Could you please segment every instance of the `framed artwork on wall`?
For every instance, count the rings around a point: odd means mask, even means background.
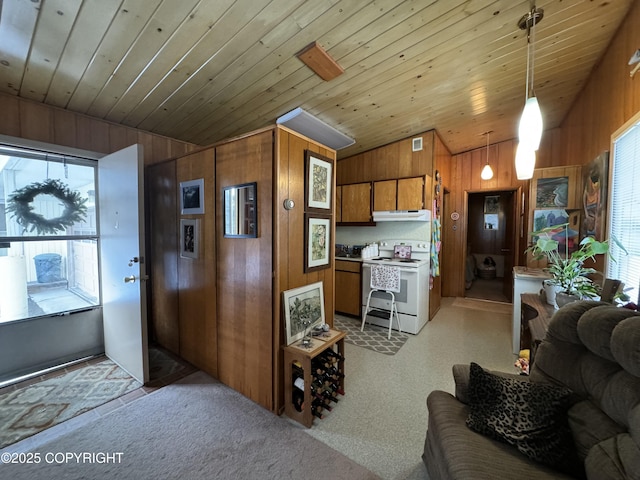
[[[582,202],[583,215],[580,230],[580,239],[589,236],[593,237],[598,241],[603,241],[605,237],[604,231],[606,227],[606,220],[608,189],[609,167],[609,151],[604,151],[588,164],[583,166],[582,173],[583,181],[581,198]]]
[[[311,214],[305,214],[305,254],[304,269],[305,273],[330,267],[330,243],[331,217]]]
[[[317,282],[312,284],[296,288],[283,292],[283,305],[285,316],[286,342],[288,346],[301,339],[316,326],[323,325],[325,321],[323,282]]]
[[[496,195],[494,196],[485,196],[484,201],[484,214],[499,214],[500,203],[499,205],[500,195]]]
[[[180,183],[180,200],[181,214],[185,215],[188,214],[204,214],[204,178],[187,181]]]
[[[333,161],[327,157],[305,150],[305,211],[321,213],[327,214],[331,214],[332,198],[333,170]]]
[[[180,219],[180,256],[184,258],[198,259],[199,235],[199,231],[198,227],[199,221],[196,219]]]
[[[536,208],[567,208],[569,204],[569,177],[565,176],[560,177],[548,178],[540,178],[537,180],[536,199]]]

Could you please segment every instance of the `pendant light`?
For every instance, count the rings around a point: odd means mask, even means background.
[[[518,131],[519,143],[516,155],[516,168],[517,178],[522,180],[531,178],[535,167],[535,152],[539,147],[543,129],[543,122],[539,103],[534,91],[535,27],[543,17],[544,11],[534,5],[529,12],[522,17],[518,23],[519,28],[527,31],[527,68],[525,105],[520,119]]]
[[[493,176],[493,172],[491,167],[489,164],[489,134],[493,131],[486,131],[485,134],[487,138],[486,153],[486,163],[482,171],[481,172],[481,176],[482,180],[489,180],[494,177]]]

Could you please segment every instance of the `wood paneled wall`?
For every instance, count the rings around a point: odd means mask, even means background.
[[[170,138],[115,124],[102,120],[6,94],[0,92],[0,134],[107,154],[137,143],[143,144],[144,162],[145,166],[182,155],[195,149],[196,145],[176,140]]]
[[[432,130],[371,150],[339,160],[337,170],[337,181],[338,185],[427,175],[431,177],[433,173],[433,150],[436,133]],[[415,152],[412,151],[412,138],[423,137],[423,149]],[[440,142],[440,150],[444,145]]]
[[[561,155],[564,160],[563,165],[582,164],[588,163],[595,158],[603,151],[610,150],[612,134],[640,111],[640,72],[631,79],[630,72],[633,67],[628,65],[629,59],[640,46],[640,1],[635,1],[600,62],[590,76],[588,81],[576,100],[561,126]]]
[[[273,285],[274,231],[273,194],[274,134],[271,130],[226,143],[216,147],[215,169],[216,173],[215,194],[218,199],[216,211],[217,279],[218,310],[217,315],[218,379],[268,409],[274,410],[274,330],[276,326],[271,313]],[[223,238],[222,188],[249,182],[257,182],[258,238]],[[200,290],[199,295],[207,294]]]
[[[450,162],[437,163],[442,175],[443,187],[447,190],[445,212],[442,216],[442,296],[464,296],[464,262],[466,257],[468,212],[467,207],[468,193],[475,192],[517,190],[518,194],[518,211],[520,211],[523,191],[528,192],[528,181],[517,181],[514,164],[516,141],[507,141],[489,146],[489,162],[494,172],[494,177],[487,181],[481,180],[480,173],[486,162],[486,147],[451,156]],[[453,221],[449,215],[454,212],[459,214],[458,220]],[[527,222],[524,216],[520,221]],[[519,245],[515,248],[520,249]]]
[[[179,200],[176,209],[178,219],[195,219],[198,223],[198,258],[178,257],[177,271],[178,279],[178,307],[180,356],[211,375],[218,376],[217,319],[216,269],[217,265],[216,247],[215,212],[219,205],[214,172],[214,148],[183,156],[176,164],[176,180],[178,199],[180,194],[179,183],[204,178],[204,214],[181,214]],[[157,231],[156,235],[164,235],[164,231]],[[179,229],[176,241],[180,239]]]
[[[150,339],[177,355],[180,355],[179,315],[178,304],[178,259],[179,233],[178,226],[179,212],[176,159],[152,165],[145,169],[145,175],[148,212],[148,225],[146,230],[151,238],[147,253],[149,265],[149,325]]]
[[[335,217],[332,219],[329,250],[331,259],[330,268],[304,273],[304,225],[305,219],[304,210],[305,150],[310,150],[336,161],[336,152],[283,127],[277,127],[276,134],[277,163],[275,172],[277,193],[274,197],[274,218],[276,229],[274,249],[277,260],[276,269],[277,286],[274,290],[274,353],[277,366],[274,376],[274,389],[277,393],[278,407],[282,407],[284,399],[283,382],[288,380],[280,378],[283,371],[283,356],[280,345],[285,344],[284,315],[281,305],[281,296],[283,291],[322,281],[325,300],[325,314],[327,323],[333,327],[334,302],[335,242]],[[293,199],[296,207],[287,211],[283,205],[284,199]],[[332,211],[335,212],[335,197],[332,201]],[[331,191],[335,191],[335,175]]]

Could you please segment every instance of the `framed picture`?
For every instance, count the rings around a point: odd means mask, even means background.
[[[180,219],[180,256],[184,258],[198,259],[199,235],[199,231],[198,227],[199,221],[196,219]]]
[[[609,168],[609,152],[605,151],[582,168],[582,177],[583,182],[582,191],[582,200],[583,216],[580,228],[580,239],[589,236],[593,237],[598,241],[603,241],[605,238],[605,230],[606,226]]]
[[[313,152],[305,150],[305,211],[315,211],[318,213],[331,213],[332,199],[333,167],[333,160]]]
[[[488,230],[495,230],[499,229],[499,215],[497,214],[484,214],[484,228]]]
[[[565,176],[560,177],[548,178],[541,178],[537,180],[536,199],[536,208],[566,208],[568,205],[569,181],[569,177]]]
[[[557,229],[552,229],[548,234],[552,239],[558,241],[558,251],[564,256],[565,251],[570,254],[579,248],[579,220],[580,214],[578,211],[570,212],[560,209],[555,210],[546,209],[542,210],[534,210],[534,214],[533,221],[534,231],[538,231],[547,228],[557,227]],[[538,236],[533,236],[531,241],[536,243]]]
[[[204,214],[204,180],[203,178],[195,180],[180,182],[180,205],[182,214]]]
[[[287,346],[301,339],[314,327],[325,323],[324,299],[323,286],[323,282],[318,282],[300,287],[283,292],[283,305],[285,316],[285,325]]]
[[[500,195],[495,196],[485,196],[484,203],[484,214],[499,214],[499,203]]]
[[[305,214],[305,256],[304,269],[305,273],[330,267],[330,243],[331,217],[311,214]]]

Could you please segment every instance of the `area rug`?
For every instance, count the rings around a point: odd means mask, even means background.
[[[345,342],[381,353],[388,355],[395,355],[406,342],[409,337],[408,334],[392,330],[391,339],[387,339],[388,329],[367,323],[363,332],[360,331],[361,323],[361,319],[356,319],[337,314],[334,317],[334,327],[338,330],[347,332]]]
[[[375,474],[306,433],[306,429],[288,418],[277,416],[202,372],[198,371],[172,384],[157,390],[39,447],[29,453],[43,460],[36,464],[0,464],[0,477],[16,480],[59,479],[98,479],[102,480],[130,478],[141,479],[272,479],[339,480],[378,479]]]
[[[0,395],[0,449],[110,401],[142,386],[141,384],[110,360],[106,359],[104,361],[74,370],[46,380]]]
[[[491,301],[466,298],[460,297],[456,297],[451,306],[498,313],[507,314],[512,314],[513,310],[512,304]]]
[[[158,386],[163,386],[187,375],[194,372],[196,369],[182,360],[175,357],[161,348],[153,346],[150,346],[148,350],[149,360],[149,381],[147,385],[151,387]]]

